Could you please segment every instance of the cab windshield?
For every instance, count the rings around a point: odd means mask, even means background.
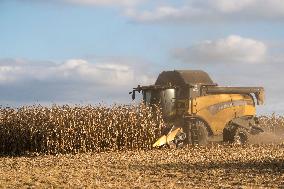
[[[143,91],[143,100],[146,106],[147,105],[151,105],[158,104],[160,101],[160,91],[156,90],[147,90]]]
[[[175,110],[175,101],[176,93],[175,89],[165,89],[163,90],[147,90],[143,91],[143,99],[144,103],[146,106],[150,106],[156,104],[160,104],[160,107],[161,105],[163,111],[163,115],[167,117],[173,115]]]

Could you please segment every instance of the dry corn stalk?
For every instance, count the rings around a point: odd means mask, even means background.
[[[149,149],[154,141],[160,134],[160,127],[163,123],[159,109],[155,108],[157,111],[143,105],[136,106],[132,105],[116,105],[109,107],[100,105],[96,106],[78,106],[72,107],[67,105],[63,106],[54,105],[50,108],[39,106],[27,106],[16,109],[8,108],[0,108],[1,117],[0,124],[0,153],[5,154],[20,154],[26,152],[35,152],[51,154],[64,153],[91,152],[97,152],[109,150],[138,149]]]
[[[152,108],[141,105],[137,106],[131,105],[114,105],[110,107],[101,105],[95,106],[70,106],[66,105],[62,106],[53,105],[52,107],[34,106],[27,106],[16,109],[10,108],[0,108],[0,154],[21,154],[27,152],[34,152],[51,154],[64,153],[91,152],[98,152],[110,150],[139,149],[150,149],[155,140],[160,136],[160,132],[163,122],[160,109],[156,107]],[[260,117],[260,125],[268,131],[284,133],[284,117],[273,115]]]

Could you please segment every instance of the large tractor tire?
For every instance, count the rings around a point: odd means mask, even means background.
[[[234,130],[227,128],[226,127],[223,131],[223,142],[228,143],[233,143],[234,141],[235,132],[232,131]]]
[[[187,138],[188,143],[191,144],[195,145],[196,144],[203,146],[205,146],[209,144],[209,132],[206,125],[203,121],[199,120],[190,120],[189,123],[188,128],[186,132]]]
[[[196,124],[197,129],[198,145],[205,146],[209,144],[209,133],[207,128],[204,122],[198,120]]]
[[[238,127],[235,131],[234,139],[233,143],[236,144],[240,145],[247,144],[249,142],[250,136],[251,135],[248,130],[242,127]]]
[[[193,120],[189,120],[184,126],[182,129],[182,132],[181,132],[176,135],[174,140],[166,145],[167,147],[172,148],[180,148],[185,146],[189,144],[205,146],[209,144],[209,132],[206,125],[203,121],[194,119]]]

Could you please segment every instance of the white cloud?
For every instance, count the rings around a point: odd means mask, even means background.
[[[48,0],[50,1],[42,0],[26,0],[23,2],[39,2],[61,4],[59,3],[92,6],[120,7],[124,14],[126,16],[133,20],[141,22],[196,22],[229,21],[262,21],[266,20],[273,21],[283,21],[284,17],[284,0],[201,0],[178,0],[178,2],[158,0],[154,1],[144,0]]]
[[[214,40],[214,41],[209,40],[201,42],[192,46],[188,48],[175,49],[174,56],[179,59],[185,62],[211,63],[261,63],[266,61],[267,57],[267,46],[263,42],[248,38],[244,38],[236,35],[231,35],[226,38]]]
[[[158,6],[152,10],[148,10],[128,9],[125,14],[135,20],[143,22],[176,21],[190,21],[194,22],[205,21],[238,20],[242,20],[246,21],[253,20],[284,20],[284,0],[206,0],[202,1],[198,0],[186,0],[182,6],[162,5]]]
[[[14,60],[9,61],[13,61],[14,65],[11,65],[11,62],[7,62],[4,60],[1,61],[0,66],[0,77],[3,78],[0,82],[2,81],[6,83],[9,81],[12,82],[16,82],[19,80],[28,79],[47,80],[75,80],[77,81],[82,80],[98,84],[99,85],[108,85],[114,87],[118,87],[122,86],[127,85],[141,79],[140,76],[143,76],[143,73],[137,75],[138,70],[134,70],[136,69],[130,65],[122,63],[114,63],[113,60],[108,61],[104,61],[93,63],[88,62],[87,60],[79,59],[71,59],[61,63],[55,63],[51,62],[48,64],[44,64],[41,62],[34,62]]]
[[[204,41],[193,45],[188,48],[178,49],[175,50],[175,57],[187,64],[177,64],[174,66],[181,66],[177,69],[200,69],[208,72],[212,78],[214,82],[218,83],[221,86],[261,86],[265,88],[266,98],[265,105],[257,108],[260,114],[265,114],[275,112],[282,114],[284,113],[284,107],[278,102],[281,102],[284,91],[283,87],[279,85],[284,78],[283,72],[284,66],[284,57],[281,55],[282,51],[275,51],[275,47],[257,40],[233,35],[220,39]]]
[[[129,98],[128,91],[139,84],[149,84],[153,83],[153,78],[148,74],[146,69],[138,64],[142,62],[137,61],[131,64],[129,60],[112,58],[112,59],[99,60],[95,62],[81,59],[71,59],[62,63],[19,60],[15,59],[5,60],[4,59],[0,60],[0,80],[1,100],[2,104],[6,102],[16,102],[21,101],[26,102],[30,101],[33,102],[40,101],[59,102],[98,101],[117,101],[124,100]]]

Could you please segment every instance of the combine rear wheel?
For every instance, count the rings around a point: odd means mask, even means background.
[[[245,129],[246,128],[238,127],[235,132],[234,139],[234,143],[237,144],[242,145],[248,143],[250,135],[250,133]]]

